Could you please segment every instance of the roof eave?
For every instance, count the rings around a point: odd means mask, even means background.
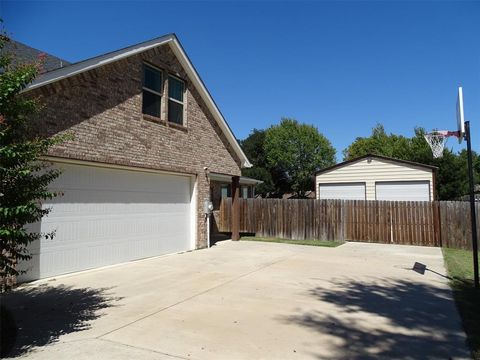
[[[189,58],[175,34],[173,37],[173,41],[169,44],[184,68],[186,69],[195,85],[202,90],[200,93],[205,95],[206,99],[204,99],[207,106],[219,124],[221,129],[224,133],[231,144],[236,146],[232,146],[234,151],[241,161],[241,168],[250,168],[252,165],[244,153],[234,135],[209,92]]]
[[[232,183],[232,175],[222,173],[214,172],[210,172],[209,175],[210,180],[228,183]],[[249,177],[241,176],[239,178],[239,183],[242,185],[257,185],[263,183],[263,181]]]
[[[431,165],[423,164],[401,159],[397,159],[385,156],[372,154],[368,154],[361,156],[354,159],[348,160],[320,170],[316,171],[314,175],[316,176],[331,171],[335,170],[344,166],[346,166],[356,162],[361,161],[367,158],[375,158],[380,159],[385,161],[389,161],[401,163],[407,165],[419,167],[427,169],[434,171],[438,170],[438,167]]]
[[[24,89],[23,93],[37,88],[63,79],[69,77],[112,63],[128,57],[138,53],[146,51],[155,47],[160,46],[172,41],[176,36],[173,34],[169,34],[164,36],[108,53],[89,59],[72,64],[68,66],[51,71],[41,75]]]

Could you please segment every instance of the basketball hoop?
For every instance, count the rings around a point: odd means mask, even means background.
[[[434,132],[427,133],[423,136],[429,145],[432,151],[433,157],[435,158],[439,158],[443,156],[443,153],[444,147],[448,139],[448,137],[444,134],[447,132],[439,131],[432,131]]]
[[[454,136],[459,137],[459,132],[457,131],[454,132],[450,131],[439,131],[435,130],[425,134],[424,137],[431,148],[432,152],[434,158],[439,158],[443,156],[443,151],[446,143],[449,137]]]
[[[439,158],[443,156],[444,147],[447,141],[448,137],[453,136],[457,137],[460,144],[464,139],[467,145],[467,159],[470,200],[470,214],[473,262],[474,283],[476,290],[480,289],[479,257],[478,244],[476,206],[474,186],[474,176],[472,155],[471,142],[471,130],[469,121],[465,121],[463,95],[463,88],[459,86],[458,91],[456,108],[457,126],[457,131],[441,131],[435,130],[424,135],[425,139],[431,148],[434,158]]]

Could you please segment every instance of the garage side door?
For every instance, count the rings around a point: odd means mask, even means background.
[[[149,257],[192,249],[193,245],[191,230],[191,215],[190,211],[192,194],[190,177],[97,167],[74,165],[58,165],[64,172],[51,187],[55,190],[61,191],[65,195],[55,198],[44,205],[52,209],[51,213],[36,226],[36,231],[47,232],[56,231],[55,237],[51,240],[44,239],[32,245],[33,259],[28,265],[32,269],[22,280],[27,280],[46,277]]]
[[[405,181],[406,182],[376,182],[376,199],[379,200],[404,201],[430,201],[430,185],[429,181],[413,181],[409,182]]]
[[[355,200],[365,200],[365,183],[346,183],[342,184],[319,184],[319,199],[332,199]]]

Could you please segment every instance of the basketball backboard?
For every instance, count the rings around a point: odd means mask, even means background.
[[[457,130],[459,133],[458,140],[459,138],[459,143],[461,143],[463,139],[465,130],[465,126],[463,99],[463,91],[462,87],[458,87],[458,91],[456,108],[457,116]]]

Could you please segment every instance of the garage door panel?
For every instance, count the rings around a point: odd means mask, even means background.
[[[54,250],[57,248],[61,249],[67,247],[78,247],[79,242],[84,246],[92,246],[97,243],[105,241],[110,244],[129,243],[134,242],[144,237],[150,237],[152,241],[172,236],[177,237],[183,233],[179,228],[188,229],[189,224],[185,219],[184,213],[179,214],[158,214],[147,216],[134,216],[128,219],[121,216],[112,216],[100,218],[91,217],[80,219],[63,218],[62,220],[48,223],[42,223],[41,231],[47,233],[54,231],[56,232],[54,239],[42,241],[42,251]],[[183,243],[178,238],[173,240],[179,243]],[[160,223],[159,219],[160,217],[164,217]]]
[[[112,207],[116,204],[121,204],[122,208],[131,204],[135,204],[137,208],[141,204],[145,204],[147,206],[163,204],[170,204],[175,205],[182,204],[189,205],[191,198],[185,198],[184,194],[166,193],[155,193],[133,192],[131,195],[120,191],[116,192],[98,191],[98,193],[93,193],[86,190],[80,190],[68,188],[65,188],[61,190],[66,195],[49,202],[49,204],[68,204],[68,207],[71,207],[73,202],[79,205],[88,204],[92,204],[96,207],[95,211],[99,211],[102,207],[102,202],[106,206]],[[85,211],[89,211],[93,209],[84,208]],[[52,191],[58,191],[60,190],[54,189]]]
[[[73,165],[61,165],[63,172],[51,187],[55,190],[64,192],[64,196],[58,197],[43,205],[52,209],[49,215],[42,220],[41,224],[31,225],[36,227],[35,231],[47,232],[56,231],[55,237],[51,240],[41,239],[30,246],[35,257],[27,266],[34,269],[19,280],[26,280],[45,277],[133,260],[191,249],[193,244],[191,230],[191,204],[192,194],[190,177],[182,176]]]
[[[189,208],[189,204],[176,204],[172,203],[160,204],[137,204],[133,203],[117,204],[112,204],[104,203],[100,204],[90,203],[63,203],[52,206],[52,202],[46,206],[52,208],[52,210],[47,217],[43,219],[43,223],[50,223],[58,221],[62,219],[74,220],[80,216],[84,219],[92,218],[96,218],[100,215],[105,218],[122,216],[123,217],[128,214],[130,216],[146,216],[150,215],[163,216],[167,216],[170,214],[184,214]]]
[[[402,201],[430,201],[430,181],[404,181],[402,182],[376,182],[376,199],[379,200]]]
[[[50,203],[54,204],[71,203],[73,201],[80,204],[87,203],[93,203],[97,204],[102,201],[109,204],[122,203],[122,204],[137,203],[154,204],[179,203],[188,204],[192,201],[190,195],[184,191],[189,185],[189,181],[182,180],[175,183],[175,186],[170,185],[170,183],[158,182],[158,191],[132,190],[124,190],[120,189],[116,190],[111,190],[97,188],[93,189],[88,189],[69,186],[60,187],[59,185],[50,188],[54,191],[63,192],[63,196],[55,197]],[[182,193],[175,189],[169,190],[169,188],[175,188],[180,185],[183,189]],[[131,184],[133,189],[138,188],[139,184],[138,182]],[[144,185],[140,183],[140,186]]]
[[[365,183],[338,183],[334,184],[319,184],[319,199],[332,199],[355,200],[365,200]]]
[[[85,189],[92,191],[104,191],[113,192],[118,191],[130,193],[136,192],[136,188],[140,187],[139,191],[151,192],[157,194],[161,193],[170,194],[185,194],[184,185],[189,181],[189,177],[178,175],[165,174],[167,175],[148,172],[138,171],[123,170],[90,166],[68,165],[60,165],[59,167],[70,170],[67,172],[63,172],[61,176],[54,181],[50,187],[54,188],[78,190]]]
[[[88,247],[92,247],[101,242],[105,241],[112,245],[118,245],[125,242],[129,243],[134,242],[146,237],[150,238],[154,241],[162,237],[171,236],[178,236],[177,224],[181,224],[181,218],[170,217],[171,224],[166,226],[160,226],[157,219],[142,219],[142,223],[138,224],[134,218],[119,224],[117,220],[108,222],[95,220],[70,222],[71,221],[59,222],[42,226],[42,231],[47,232],[56,231],[56,235],[54,239],[43,242],[42,252],[61,251],[67,248],[76,248],[78,245],[78,239],[82,238],[82,245]],[[161,232],[161,236],[156,235]]]

